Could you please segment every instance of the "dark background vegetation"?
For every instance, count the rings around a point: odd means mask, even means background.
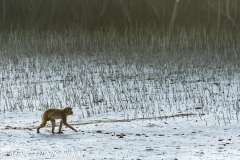
[[[55,34],[64,33],[68,36],[75,38],[74,43],[79,40],[80,36],[84,34],[88,39],[89,43],[93,42],[88,48],[95,47],[97,42],[101,52],[105,47],[109,49],[111,44],[105,44],[115,42],[119,44],[132,47],[133,43],[135,48],[142,49],[147,46],[151,45],[155,52],[164,48],[164,51],[172,50],[181,51],[205,50],[209,51],[234,52],[235,56],[239,50],[240,38],[239,34],[240,16],[240,0],[0,0],[0,11],[1,15],[0,20],[1,33],[5,36],[10,36],[7,34],[17,31],[18,37],[23,38],[23,32],[28,32],[34,30],[34,34],[39,33]],[[99,37],[107,37],[103,45],[101,38],[97,39]],[[1,42],[6,42],[4,36]],[[128,44],[122,43],[122,41],[127,41]]]
[[[40,28],[46,28],[54,26],[59,26],[70,27],[74,25],[81,25],[91,30],[112,26],[123,30],[127,28],[136,29],[142,27],[153,27],[161,29],[163,28],[167,30],[170,27],[176,26],[185,28],[202,27],[207,30],[210,29],[223,28],[232,30],[239,27],[240,19],[240,2],[236,0],[158,0],[1,0],[0,9],[2,17],[0,17],[1,27],[6,28],[10,27],[14,28],[21,27],[31,27],[36,26]]]

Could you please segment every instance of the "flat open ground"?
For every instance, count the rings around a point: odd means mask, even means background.
[[[75,112],[74,116],[69,116],[69,122],[79,131],[76,132],[64,127],[64,134],[52,134],[50,124],[41,130],[40,134],[36,134],[36,128],[39,124],[41,112],[38,111],[27,114],[20,112],[16,112],[1,114],[1,119],[5,118],[0,129],[1,148],[0,149],[0,159],[83,159],[173,159],[239,159],[240,153],[239,124],[234,121],[227,125],[222,123],[218,124],[214,124],[214,120],[208,115],[202,116],[202,118],[208,119],[208,124],[197,116],[166,118],[155,120],[126,120],[122,117],[117,115],[111,114],[105,116],[101,115],[83,120],[82,123],[73,119],[77,119],[78,111]],[[117,119],[120,122],[110,122]]]

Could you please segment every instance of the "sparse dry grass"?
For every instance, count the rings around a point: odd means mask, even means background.
[[[239,80],[239,64],[240,38],[237,33],[217,32],[206,33],[200,30],[178,31],[177,36],[170,36],[166,33],[154,31],[149,29],[141,30],[136,33],[119,33],[113,29],[106,31],[98,31],[91,33],[81,29],[77,30],[53,31],[40,32],[33,31],[17,31],[10,33],[0,33],[0,39],[5,39],[2,43],[0,64],[1,90],[1,111],[20,109],[45,109],[51,107],[63,107],[67,105],[82,108],[81,118],[97,114],[111,112],[123,112],[128,118],[130,113],[133,118],[154,118],[179,114],[200,113],[197,115],[212,113],[217,121],[223,118],[225,123],[233,119],[238,119],[240,97],[239,92],[240,87]],[[198,112],[194,108],[203,108]]]

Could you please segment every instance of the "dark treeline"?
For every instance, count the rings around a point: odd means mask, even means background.
[[[240,22],[240,0],[0,0],[0,20],[1,28],[27,28],[31,27],[46,28],[59,26],[66,27],[76,26],[80,25],[90,30],[93,30],[101,28],[114,27],[124,31],[126,28],[134,30],[143,26],[152,27],[156,29],[160,28],[166,30],[180,28],[193,28],[200,27],[206,30],[225,29],[238,29]]]
[[[204,53],[209,55],[222,53],[221,57],[226,59],[225,54],[234,59],[239,55],[240,45],[240,0],[0,0],[0,43],[6,47],[4,54],[8,54],[11,52],[19,53],[19,46],[23,46],[22,53],[44,50],[42,53],[59,52],[59,48],[65,48],[69,51],[60,50],[72,53],[89,52],[104,52],[115,51],[136,53],[187,53]],[[47,48],[41,47],[47,44]],[[15,44],[17,47],[10,47]],[[40,45],[36,50],[37,45]]]

